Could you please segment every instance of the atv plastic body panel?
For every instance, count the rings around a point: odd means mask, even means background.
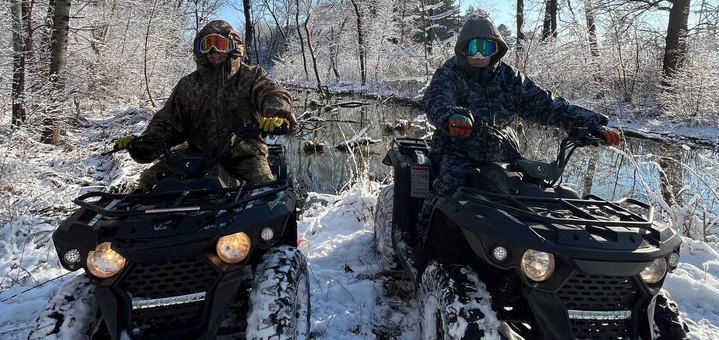
[[[595,196],[580,199],[574,191],[562,186],[547,187],[535,180],[543,174],[527,175],[521,167],[513,168],[507,163],[481,163],[468,175],[466,187],[461,187],[452,196],[439,198],[434,208],[426,236],[414,235],[416,242],[406,236],[415,233],[416,216],[424,201],[410,197],[408,188],[412,186],[409,170],[414,166],[422,166],[411,157],[417,145],[424,144],[419,140],[398,138],[384,160],[394,167],[395,180],[394,215],[395,253],[417,285],[424,267],[431,260],[470,265],[479,274],[493,298],[493,308],[499,318],[528,339],[544,340],[555,339],[654,339],[654,301],[664,279],[650,285],[641,280],[639,273],[654,260],[679,251],[681,237],[670,228],[654,222],[654,208],[644,203],[630,199],[607,201]],[[554,273],[546,281],[536,282],[526,277],[520,269],[522,255],[529,249],[552,253],[556,261]],[[491,254],[496,246],[503,246],[509,254],[499,262]],[[584,317],[592,312],[609,319],[601,320]],[[526,328],[525,323],[532,324],[532,329]],[[622,315],[614,320],[611,315]]]
[[[279,180],[252,186],[227,186],[228,177],[220,173],[192,179],[169,177],[163,179],[148,193],[114,194],[95,192],[84,194],[75,201],[81,208],[59,226],[52,236],[59,258],[69,249],[77,249],[81,255],[80,265],[86,263],[87,256],[100,242],[111,241],[113,249],[126,259],[126,266],[115,276],[105,280],[93,278],[97,286],[95,292],[105,325],[113,339],[118,340],[123,330],[133,339],[213,339],[232,305],[246,305],[247,292],[253,276],[253,267],[270,247],[281,245],[296,246],[296,194],[288,179],[286,163],[281,148],[272,146],[269,157],[270,165]],[[239,263],[229,264],[222,262],[214,251],[218,237],[244,231],[250,238],[251,248],[247,257]],[[265,226],[273,229],[274,237],[268,241],[261,240],[260,233]],[[60,261],[67,270],[77,270],[85,267]]]

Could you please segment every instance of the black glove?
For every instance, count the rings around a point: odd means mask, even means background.
[[[127,145],[127,150],[133,160],[139,163],[149,163],[154,161],[162,154],[162,150],[166,148],[166,144],[162,138],[152,135],[146,135],[144,136],[140,136],[131,140]]]

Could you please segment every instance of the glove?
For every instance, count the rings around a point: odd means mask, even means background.
[[[471,118],[465,115],[456,113],[448,116],[448,128],[450,136],[457,137],[461,137],[465,138],[470,136],[472,132],[472,126],[473,126]]]
[[[599,126],[594,129],[594,134],[598,137],[603,138],[607,145],[618,146],[622,140],[621,136],[616,130],[609,128],[605,126]]]
[[[130,143],[133,139],[134,138],[132,135],[128,135],[130,136],[123,137],[116,140],[114,146],[114,150],[119,150],[127,148]]]
[[[267,133],[271,133],[272,132],[277,128],[279,128],[283,124],[287,122],[285,119],[278,117],[268,117],[264,118],[261,118],[259,123],[261,128],[263,132]]]

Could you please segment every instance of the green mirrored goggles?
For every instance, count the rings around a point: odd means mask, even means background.
[[[477,38],[469,41],[465,49],[465,53],[467,57],[475,59],[484,59],[490,57],[498,52],[498,44],[494,41],[486,39],[481,38]]]

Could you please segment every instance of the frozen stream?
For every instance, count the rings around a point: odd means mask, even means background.
[[[319,118],[327,120],[316,132],[304,136],[282,137],[277,140],[288,147],[288,157],[303,191],[335,194],[340,191],[349,180],[367,169],[373,178],[382,179],[392,170],[381,162],[394,137],[403,136],[415,137],[430,136],[425,123],[417,119],[425,112],[413,107],[369,101],[369,105],[355,108],[336,108],[329,112],[325,109],[319,114]],[[716,151],[703,146],[694,146],[673,142],[662,142],[628,137],[619,150],[602,147],[596,148],[590,147],[577,149],[564,174],[563,181],[582,195],[590,193],[612,200],[627,196],[647,201],[645,186],[661,197],[660,167],[665,171],[667,180],[684,203],[688,203],[697,195],[705,208],[715,213],[719,212],[719,205],[711,187],[709,171],[715,172],[719,156]],[[555,129],[528,127],[520,137],[520,144],[526,157],[550,162],[555,157],[562,135]],[[351,153],[336,150],[334,146],[351,138],[364,127],[368,127],[365,135],[380,142],[360,148],[357,152]],[[304,142],[316,136],[319,142],[326,143],[324,153],[307,153],[303,151]],[[387,122],[393,125],[400,120],[412,121],[412,127],[403,131],[388,131],[385,126]],[[317,117],[317,109],[307,114],[304,107],[298,107],[296,116],[311,114]],[[361,101],[361,99],[343,98],[338,102]],[[681,159],[682,165],[667,158]]]

